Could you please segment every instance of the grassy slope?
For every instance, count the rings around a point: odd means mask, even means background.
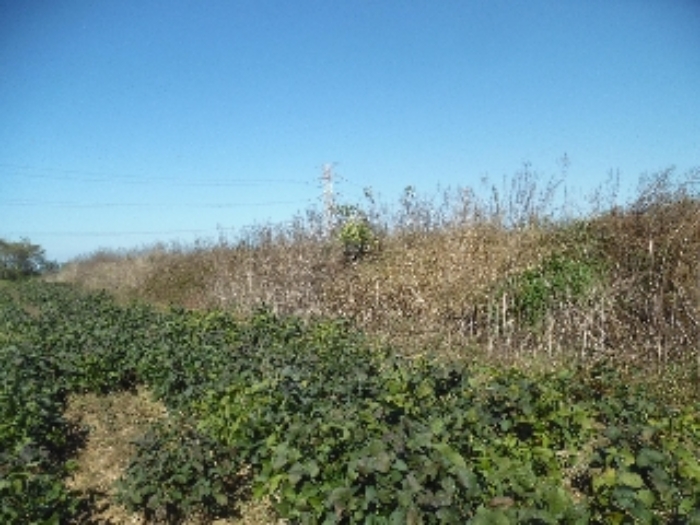
[[[664,389],[673,389],[673,398],[694,391],[700,366],[700,200],[692,191],[697,174],[692,173],[680,181],[668,170],[644,181],[636,198],[627,205],[597,212],[588,218],[562,220],[554,205],[552,183],[541,190],[530,174],[521,174],[504,196],[493,191],[489,199],[480,200],[470,191],[460,190],[445,194],[438,204],[408,191],[390,212],[371,201],[364,209],[353,209],[373,234],[365,255],[353,260],[341,225],[332,239],[321,236],[317,222],[300,220],[287,227],[262,227],[245,238],[191,246],[162,246],[131,252],[94,254],[68,264],[57,278],[92,288],[105,288],[125,298],[141,298],[160,304],[178,304],[193,308],[222,307],[246,313],[263,303],[280,312],[316,316],[342,316],[407,353],[427,353],[550,366],[570,360],[612,356],[625,368],[664,372]]]
[[[281,312],[347,317],[369,332],[394,344],[402,352],[446,355],[549,367],[568,360],[611,356],[627,369],[640,371],[675,404],[699,396],[700,342],[700,201],[681,183],[672,183],[661,175],[643,187],[636,200],[627,206],[575,221],[548,221],[546,214],[535,214],[515,229],[504,214],[489,213],[484,204],[467,211],[451,203],[461,213],[434,220],[445,211],[424,202],[414,209],[412,222],[398,215],[386,230],[379,227],[382,218],[366,211],[379,240],[365,257],[351,262],[343,251],[342,243],[322,239],[302,224],[291,230],[263,228],[244,242],[188,247],[172,246],[119,254],[99,253],[68,265],[58,278],[92,288],[105,288],[126,299],[137,297],[162,304],[175,303],[197,308],[215,306],[248,312],[263,302]],[[86,404],[77,408],[83,417],[106,399],[82,400]],[[93,436],[96,450],[110,439]],[[85,472],[98,465],[85,457]]]

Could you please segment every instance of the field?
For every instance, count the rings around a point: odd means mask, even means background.
[[[526,172],[513,184],[510,195],[484,201],[465,191],[446,192],[438,205],[407,190],[396,210],[385,211],[369,193],[367,206],[343,206],[331,241],[313,216],[283,228],[263,227],[239,239],[187,247],[163,246],[122,253],[100,252],[67,265],[56,277],[0,285],[0,520],[4,523],[233,523],[700,523],[700,202],[686,180],[678,182],[667,171],[644,182],[636,199],[622,207],[603,207],[586,217],[569,217],[550,208],[554,184],[540,190]]]

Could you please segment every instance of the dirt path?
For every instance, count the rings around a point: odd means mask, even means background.
[[[149,424],[167,416],[165,407],[153,401],[146,390],[139,390],[134,393],[124,392],[102,396],[91,394],[70,396],[66,415],[68,419],[87,430],[87,440],[77,457],[78,467],[68,484],[73,489],[90,494],[92,501],[89,516],[85,516],[84,523],[120,525],[145,523],[141,517],[130,513],[113,501],[115,483],[126,468],[135,449],[131,442],[145,432]],[[247,502],[240,506],[240,518],[232,521],[218,520],[215,525],[266,525],[276,523],[270,508],[263,503]]]

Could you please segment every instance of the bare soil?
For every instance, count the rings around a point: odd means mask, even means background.
[[[145,524],[143,517],[129,512],[115,502],[115,483],[125,470],[135,449],[132,442],[146,431],[149,424],[167,416],[167,411],[163,405],[154,401],[145,388],[132,392],[122,392],[105,395],[85,394],[71,395],[65,415],[73,423],[84,430],[86,438],[76,457],[77,469],[68,483],[70,488],[81,492],[88,496],[89,504],[80,520],[82,524],[106,524],[110,525],[133,524]],[[237,511],[238,517],[234,520],[217,520],[214,525],[265,525],[278,523],[268,502],[249,501],[241,503]]]

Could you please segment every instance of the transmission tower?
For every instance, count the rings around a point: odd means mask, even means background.
[[[330,235],[333,225],[335,209],[334,192],[333,184],[334,178],[333,168],[335,164],[327,163],[323,165],[323,173],[321,177],[323,184],[324,218],[325,216],[325,231],[326,235]]]

